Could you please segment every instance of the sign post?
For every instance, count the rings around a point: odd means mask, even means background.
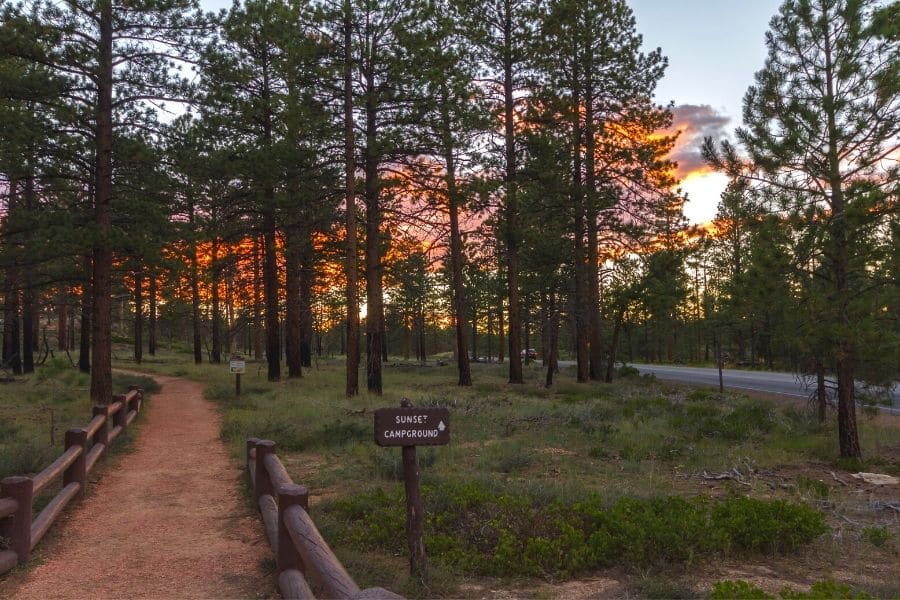
[[[244,358],[240,355],[236,354],[231,357],[229,365],[231,373],[235,374],[235,392],[236,396],[240,396],[241,388],[241,374],[245,373],[246,364]]]
[[[445,408],[415,408],[409,400],[403,398],[400,408],[385,408],[377,409],[374,416],[375,430],[375,442],[380,446],[401,446],[403,471],[406,496],[406,510],[407,516],[406,529],[408,545],[410,550],[410,567],[412,575],[420,575],[424,573],[426,565],[426,558],[424,540],[424,505],[420,489],[416,449],[416,445],[446,445],[449,441],[449,411]]]

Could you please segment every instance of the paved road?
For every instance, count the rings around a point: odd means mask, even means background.
[[[731,389],[771,393],[800,398],[808,398],[812,390],[806,390],[794,374],[774,372],[725,369],[722,374],[725,387]],[[653,373],[658,379],[713,386],[718,386],[718,372],[716,368],[683,367],[629,363],[643,373]],[[900,389],[895,388],[892,397],[893,407],[884,407],[885,411],[900,415]]]

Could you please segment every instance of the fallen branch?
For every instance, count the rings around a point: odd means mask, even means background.
[[[840,515],[840,517],[852,525],[859,527],[861,526],[861,524],[857,522],[852,520],[844,515]]]
[[[710,474],[705,469],[700,477],[706,480],[732,480],[740,484],[751,487],[751,484],[743,480],[743,477],[737,469],[735,468],[728,472]]]
[[[830,471],[830,474],[833,479],[843,485],[847,487],[848,483],[842,479],[837,476],[834,471]]]
[[[875,501],[870,503],[870,507],[874,510],[881,510],[888,509],[893,510],[900,513],[900,501]]]

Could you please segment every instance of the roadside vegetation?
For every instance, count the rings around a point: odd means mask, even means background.
[[[499,589],[539,597],[577,594],[576,584],[601,576],[615,580],[614,593],[646,597],[707,596],[717,581],[745,580],[774,596],[786,585],[805,594],[812,582],[832,580],[852,590],[891,598],[900,593],[892,579],[899,549],[896,486],[873,486],[852,477],[858,470],[900,475],[900,429],[893,418],[868,412],[860,420],[866,462],[840,460],[833,424],[819,425],[804,405],[672,385],[626,372],[611,384],[575,384],[574,373],[564,369],[555,386],[547,390],[538,364],[527,370],[525,386],[507,385],[504,366],[478,364],[476,383],[470,388],[455,387],[454,367],[388,362],[385,395],[347,399],[342,392],[343,362],[322,360],[301,379],[267,383],[264,366],[249,362],[239,398],[226,366],[189,364],[165,355],[142,368],[204,380],[207,395],[223,412],[222,436],[240,462],[248,436],[272,439],[293,478],[311,489],[314,518],[346,566],[362,585],[379,585],[413,597],[476,595]],[[420,581],[406,576],[405,515],[399,450],[374,445],[372,411],[380,406],[396,406],[404,396],[419,406],[444,406],[451,412],[451,444],[418,450],[425,499],[429,575]]]
[[[38,472],[63,453],[65,432],[72,427],[84,427],[92,419],[92,404],[89,393],[89,375],[80,372],[63,359],[52,359],[37,368],[33,374],[0,384],[0,478]],[[113,377],[113,393],[124,393],[130,385],[140,385],[149,395],[158,388],[154,380],[148,377],[115,373]]]

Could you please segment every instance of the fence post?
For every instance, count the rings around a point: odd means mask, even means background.
[[[256,444],[256,473],[255,498],[257,505],[261,496],[269,494],[274,497],[275,493],[272,487],[270,476],[264,462],[266,456],[275,452],[276,445],[274,441],[268,440],[258,440]]]
[[[139,386],[135,385],[131,385],[127,388],[129,392],[134,391],[138,392],[133,401],[133,408],[136,412],[140,412],[143,395],[143,390]]]
[[[120,402],[121,405],[119,411],[114,416],[114,424],[121,427],[121,434],[125,435],[127,428],[127,422],[128,404],[126,400],[126,396],[123,394],[113,395],[112,402]]]
[[[291,569],[296,569],[305,572],[301,557],[291,537],[285,524],[284,516],[287,509],[292,506],[301,506],[304,510],[308,510],[308,491],[306,487],[296,484],[282,485],[278,491],[278,537],[277,568],[279,573]]]
[[[95,405],[93,408],[93,416],[101,415],[105,417],[104,423],[99,428],[94,437],[94,442],[104,444],[107,448],[109,445],[109,422],[110,410],[108,405]]]
[[[255,468],[255,459],[250,452],[254,450],[259,440],[258,438],[248,438],[246,441],[246,448],[245,467],[247,474],[248,479],[249,477],[254,498],[256,498],[255,491],[256,489],[255,476],[250,469],[251,460],[253,460]]]
[[[0,497],[9,497],[15,500],[18,505],[17,511],[9,518],[0,520],[0,534],[10,540],[10,547],[17,555],[18,564],[24,564],[30,559],[33,491],[33,483],[31,478],[23,476],[9,476],[0,481]]]
[[[66,450],[74,446],[79,446],[82,451],[80,455],[64,473],[63,478],[64,486],[76,481],[80,485],[80,489],[76,497],[79,499],[83,498],[86,490],[86,457],[88,449],[87,446],[87,430],[83,428],[74,428],[67,431],[65,435],[65,444]]]

